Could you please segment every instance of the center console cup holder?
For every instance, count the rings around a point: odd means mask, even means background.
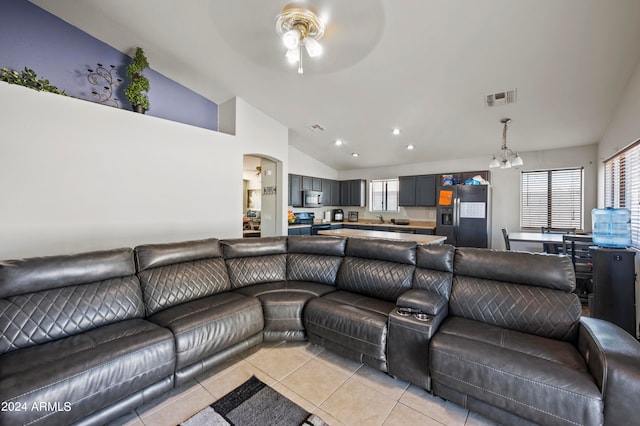
[[[427,322],[431,320],[431,317],[428,315],[424,313],[420,312],[421,313],[416,313],[414,314],[414,318],[420,321]]]
[[[413,315],[414,318],[420,321],[427,322],[431,320],[431,317],[427,314],[417,309],[409,308],[397,308],[396,311],[400,316],[407,317]]]

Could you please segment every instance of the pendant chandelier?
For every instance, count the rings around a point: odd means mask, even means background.
[[[505,169],[510,168],[513,166],[519,166],[523,165],[523,160],[519,155],[507,147],[507,133],[508,123],[512,120],[509,118],[504,118],[499,122],[503,123],[503,130],[502,145],[499,152],[495,154],[489,164],[489,168],[500,168]]]
[[[322,47],[318,40],[323,36],[325,29],[325,24],[318,16],[316,10],[310,6],[292,3],[284,7],[282,11],[276,16],[276,32],[281,36],[283,43],[287,49],[286,57],[290,63],[298,63],[298,74],[303,74],[303,45],[310,58],[318,57],[322,52]]]

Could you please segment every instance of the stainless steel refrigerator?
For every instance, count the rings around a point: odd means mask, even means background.
[[[438,187],[437,208],[436,235],[448,237],[445,243],[460,247],[472,247],[487,248],[491,246],[491,188],[487,185],[454,185]]]

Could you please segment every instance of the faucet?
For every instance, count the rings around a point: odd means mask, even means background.
[[[380,219],[380,223],[384,223],[384,220],[383,215],[376,215],[376,217]]]

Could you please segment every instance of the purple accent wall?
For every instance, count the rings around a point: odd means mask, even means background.
[[[91,92],[103,86],[92,86],[87,79],[88,69],[96,69],[98,62],[107,67],[114,64],[119,78],[124,79],[116,93],[121,108],[131,110],[130,105],[123,92],[129,81],[126,75],[126,67],[131,61],[130,57],[64,21],[26,0],[2,0],[0,4],[0,68],[5,67],[19,71],[27,67],[33,69],[39,77],[48,79],[51,83],[71,96],[92,101],[96,101]],[[151,106],[147,114],[153,116],[218,131],[218,106],[213,102],[148,67],[143,73],[150,81],[149,97]],[[136,45],[132,39],[131,55]],[[154,61],[149,58],[152,67]]]

